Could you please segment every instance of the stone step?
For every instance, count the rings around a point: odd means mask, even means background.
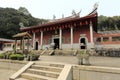
[[[30,80],[57,80],[57,79],[44,76],[34,74],[28,73],[24,73],[20,75],[22,76],[20,77]]]
[[[64,65],[60,64],[50,64],[49,66],[55,67],[64,68]]]
[[[31,68],[33,69],[37,69],[47,71],[57,72],[61,72],[62,70],[62,68],[49,66],[36,65],[32,65]]]
[[[64,68],[64,65],[62,64],[53,63],[41,62],[37,62],[39,63],[35,63],[35,65],[39,65],[48,66],[55,67]]]
[[[46,71],[35,69],[29,69],[25,72],[34,74],[39,75],[46,76],[47,77],[58,78],[59,74],[58,72],[54,72]]]
[[[66,55],[70,56],[74,55],[75,50],[55,50],[54,54],[55,52],[55,55]]]
[[[48,54],[52,51],[50,50],[46,50],[43,55],[50,55]]]
[[[14,80],[28,80],[30,79],[20,78],[18,78],[16,79]]]

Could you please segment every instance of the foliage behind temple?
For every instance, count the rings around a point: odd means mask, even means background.
[[[23,23],[25,27],[30,26],[34,26],[39,24],[43,22],[44,22],[48,21],[43,19],[39,19],[32,17],[32,15],[27,11],[27,13],[29,13],[28,15],[24,14],[26,9],[24,7],[20,7],[18,10],[11,8],[0,8],[0,37],[3,38],[12,38],[13,35],[19,32],[19,27],[20,29],[19,23]]]
[[[98,17],[98,31],[107,31],[116,30],[120,30],[120,16],[117,16],[109,17],[101,15],[101,16]]]

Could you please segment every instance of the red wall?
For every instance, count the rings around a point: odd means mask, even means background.
[[[87,39],[88,37],[88,42],[90,42],[90,33],[89,26],[84,26],[80,27],[74,28],[74,36],[73,40],[74,38],[74,43],[79,43],[80,34],[86,34]]]
[[[71,35],[70,28],[62,30],[62,35],[65,39],[65,44],[69,44],[71,43],[67,40],[71,37],[70,33]]]
[[[90,30],[89,30],[89,26],[75,27],[73,28],[73,43],[79,43],[80,34],[86,34],[86,36],[88,38],[88,42],[90,42]],[[62,29],[62,37],[65,39],[65,44],[70,44],[69,40],[68,40],[71,36],[70,28],[67,28],[67,29]],[[48,44],[49,39],[52,38],[52,35],[55,35],[55,30],[52,30],[52,31],[45,31],[45,32],[43,32],[43,40],[45,40],[46,43],[45,44]],[[40,39],[41,37],[40,36],[41,36],[40,32],[36,33],[36,39],[38,39],[39,40],[39,45],[41,40],[42,40]],[[57,35],[59,35],[59,30],[57,30]],[[44,45],[44,44],[43,45]]]

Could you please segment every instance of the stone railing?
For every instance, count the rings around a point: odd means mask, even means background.
[[[97,80],[95,79],[100,80],[120,80],[120,75],[119,77],[120,73],[120,68],[105,67],[95,66],[84,66],[80,65],[82,66],[76,65],[74,66],[73,67],[73,80]]]
[[[72,72],[73,70],[72,69],[72,65],[65,65],[57,80],[73,80],[73,76]]]
[[[23,67],[18,71],[9,78],[9,80],[14,80],[18,77],[24,72],[26,72],[24,71],[30,67],[30,66],[34,64],[34,62],[29,62],[28,64]]]

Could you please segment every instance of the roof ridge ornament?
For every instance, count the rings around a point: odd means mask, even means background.
[[[72,12],[72,16],[70,17],[78,17],[82,10],[80,10],[77,14],[73,8]]]
[[[53,20],[57,19],[56,18],[55,14],[54,16],[53,14]]]
[[[94,6],[93,10],[97,9],[99,5],[98,6],[98,2],[97,1],[94,5]]]
[[[96,13],[99,5],[98,6],[98,2],[97,2],[93,5],[93,8],[92,12],[87,15],[90,15]]]
[[[20,28],[24,28],[25,27],[23,23],[21,21],[19,24]]]

